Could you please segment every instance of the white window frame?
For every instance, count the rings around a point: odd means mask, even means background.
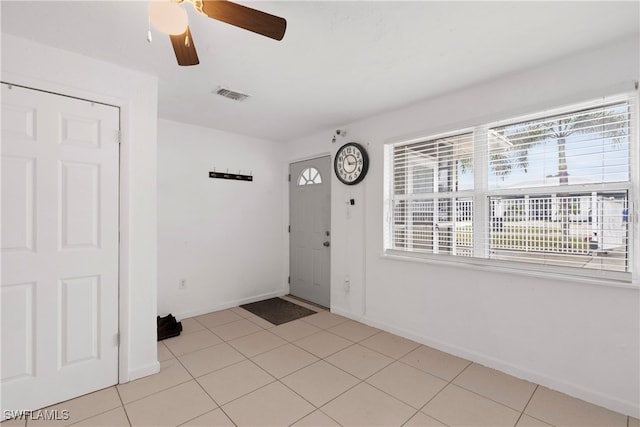
[[[638,95],[626,93],[619,95],[542,111],[527,115],[492,122],[473,127],[456,129],[445,133],[429,134],[425,132],[424,136],[407,139],[393,139],[385,142],[384,159],[383,257],[404,260],[437,263],[473,268],[479,268],[505,271],[540,276],[540,275],[602,283],[608,285],[627,287],[636,287],[640,285],[639,278],[640,231],[638,221],[638,202],[640,198],[639,132]],[[629,182],[586,185],[582,184],[570,184],[563,187],[563,193],[596,191],[627,191],[628,197],[629,244],[627,248],[630,272],[623,272],[556,266],[508,260],[489,259],[489,205],[491,197],[502,196],[547,194],[557,193],[557,187],[542,187],[536,188],[488,190],[489,179],[487,137],[490,128],[523,121],[539,119],[574,110],[578,110],[619,101],[629,101],[632,120],[629,127]],[[392,201],[398,197],[394,195],[394,167],[393,149],[397,146],[438,139],[461,134],[473,131],[474,139],[473,159],[474,183],[474,190],[456,192],[455,198],[471,197],[473,201],[473,234],[474,256],[469,257],[445,254],[417,252],[392,248],[393,236],[393,222]],[[442,195],[450,196],[451,192]]]

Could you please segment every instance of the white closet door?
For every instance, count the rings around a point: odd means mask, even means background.
[[[3,411],[36,409],[115,384],[118,378],[118,248],[119,112],[118,108],[29,89],[2,84],[2,195],[1,254],[2,258],[1,297],[1,398]]]

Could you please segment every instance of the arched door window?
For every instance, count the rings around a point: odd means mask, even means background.
[[[298,181],[298,186],[318,184],[322,183],[322,178],[319,171],[315,167],[310,167],[303,170],[299,176]]]

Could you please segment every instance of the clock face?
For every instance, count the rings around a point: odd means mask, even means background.
[[[337,151],[334,161],[334,170],[339,180],[345,184],[350,185],[356,184],[363,180],[368,170],[368,156],[365,149],[361,145],[352,142],[344,145]]]

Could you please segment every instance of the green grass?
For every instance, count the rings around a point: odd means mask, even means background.
[[[579,237],[569,237],[563,238],[561,229],[528,227],[517,225],[510,226],[505,224],[500,232],[490,231],[490,249],[518,250],[536,252],[589,252],[589,241]],[[459,247],[473,247],[473,234],[471,225],[466,225],[455,228],[455,244]],[[419,230],[415,226],[414,235],[420,240],[413,243],[417,244],[431,242],[433,238],[433,233],[431,229],[426,227]]]
[[[491,235],[490,246],[491,249],[508,249],[517,250],[540,251],[548,252],[553,251],[563,252],[567,250],[585,252],[589,250],[589,242],[581,238],[571,237],[564,239],[560,236],[521,234],[495,233]]]

